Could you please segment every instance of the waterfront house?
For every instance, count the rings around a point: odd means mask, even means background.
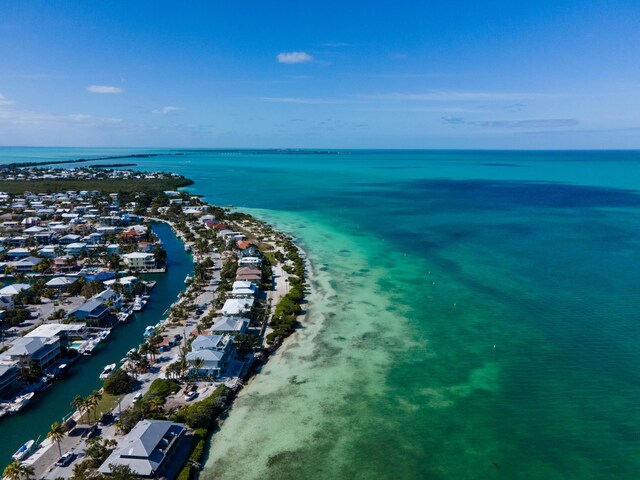
[[[52,259],[56,257],[57,255],[57,251],[58,247],[54,245],[46,245],[38,250],[38,252],[41,256]]]
[[[34,272],[37,266],[42,263],[43,259],[38,257],[29,256],[13,263],[12,265],[16,272],[29,273]]]
[[[242,258],[249,257],[259,257],[260,253],[257,246],[251,244],[251,245],[248,246],[242,249],[238,252],[238,257],[242,259]],[[245,242],[241,242],[242,244],[247,243]]]
[[[5,399],[10,397],[10,393],[15,389],[15,383],[17,382],[19,373],[18,362],[12,361],[6,363],[0,364],[0,399]]]
[[[236,280],[239,281],[243,280],[247,281],[256,282],[260,282],[262,278],[262,273],[260,268],[252,267],[239,267],[236,272]]]
[[[46,245],[52,242],[54,236],[53,232],[45,231],[38,233],[33,236],[37,243],[42,245]]]
[[[99,300],[91,299],[86,302],[70,310],[66,317],[74,317],[92,322],[93,323],[98,324],[108,316],[109,310],[105,304]]]
[[[71,272],[77,268],[77,264],[74,258],[70,256],[65,255],[65,256],[56,257],[54,260],[54,270],[59,273],[67,272]]]
[[[231,294],[234,297],[254,297],[257,290],[257,286],[253,283],[249,281],[235,281],[233,284]]]
[[[238,265],[241,266],[250,266],[261,267],[262,263],[262,259],[260,257],[256,257],[246,256],[248,257],[243,257],[238,261]]]
[[[85,324],[81,323],[69,323],[67,324],[61,323],[42,324],[24,336],[30,338],[35,337],[51,339],[59,339],[64,345],[74,338],[86,338],[88,335],[88,330]]]
[[[232,298],[226,300],[223,306],[222,311],[223,315],[228,316],[241,315],[248,315],[253,307],[254,302],[254,298]]]
[[[5,363],[6,360],[17,362],[22,369],[35,368],[44,371],[54,363],[60,356],[61,352],[59,338],[33,337],[26,336],[14,339],[10,348],[0,356],[0,362]]]
[[[193,341],[191,345],[191,352],[187,353],[186,358],[187,362],[192,366],[191,371],[192,374],[219,377],[226,368],[234,353],[233,340],[230,336],[226,334],[220,335],[198,335]],[[203,361],[202,365],[197,372],[193,366],[197,358]]]
[[[60,238],[59,241],[60,245],[69,245],[71,244],[80,242],[81,238],[83,238],[79,235],[73,234],[67,234]]]
[[[30,255],[30,250],[26,248],[18,247],[19,248],[14,248],[10,249],[7,253],[9,259],[12,260],[16,260],[27,257]]]
[[[170,464],[179,464],[183,459],[176,458],[176,452],[180,450],[178,447],[186,430],[185,425],[164,420],[142,420],[131,430],[99,468],[98,472],[104,475],[111,475],[111,466],[127,466],[137,475],[144,478],[161,478]]]
[[[137,252],[133,252],[128,254],[123,255],[124,262],[128,267],[133,268],[146,269],[151,269],[155,268],[155,256],[151,253]]]
[[[119,244],[111,244],[107,245],[107,253],[111,253],[118,254],[120,253],[120,248]]]
[[[63,276],[53,278],[46,283],[46,287],[61,290],[66,290],[69,286],[77,281],[77,278]]]
[[[17,283],[19,284],[14,284],[4,287],[0,289],[0,296],[10,296],[12,297],[17,294],[24,290],[28,290],[31,288],[29,284],[21,284]]]
[[[75,243],[68,244],[66,248],[66,251],[68,255],[75,256],[80,256],[82,253],[86,251],[87,247],[88,246],[84,243],[80,242],[73,242]]]
[[[111,307],[118,309],[122,306],[122,302],[123,298],[121,294],[118,293],[110,288],[108,288],[90,298],[97,300]]]
[[[246,318],[238,317],[221,317],[211,326],[210,331],[216,333],[245,333],[248,327],[248,321]]]
[[[116,284],[122,285],[123,289],[127,290],[127,291],[131,292],[136,284],[140,280],[135,276],[126,276],[120,278],[107,280],[103,282],[105,286],[109,288],[114,289]]]

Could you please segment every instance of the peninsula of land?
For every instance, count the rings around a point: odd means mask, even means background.
[[[297,325],[305,292],[305,259],[291,238],[250,216],[211,205],[176,188],[193,183],[189,179],[173,174],[97,168],[0,168],[0,274],[6,286],[0,290],[3,342],[0,354],[0,416],[27,415],[31,399],[36,396],[46,405],[48,386],[65,382],[69,367],[84,362],[104,343],[108,347],[110,332],[127,328],[154,298],[152,275],[170,275],[171,258],[163,246],[159,225],[167,225],[181,239],[193,262],[192,273],[178,280],[185,288],[158,322],[148,326],[141,337],[130,339],[131,348],[120,361],[103,366],[100,387],[86,397],[68,391],[71,412],[60,419],[52,415],[45,440],[24,438],[4,472],[6,478],[192,478],[199,469],[205,446],[218,418],[253,372]]]

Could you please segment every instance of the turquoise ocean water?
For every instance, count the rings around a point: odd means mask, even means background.
[[[313,152],[175,150],[183,155],[132,160],[143,170],[173,170],[197,181],[189,190],[216,204],[237,206],[296,236],[314,264],[306,323],[270,361],[262,373],[244,389],[213,442],[202,478],[235,479],[239,478],[550,479],[639,478],[640,467],[640,152],[343,151]],[[125,154],[129,150],[45,149],[0,149],[2,162]]]

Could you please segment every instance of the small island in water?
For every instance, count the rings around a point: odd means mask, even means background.
[[[172,173],[151,173],[101,167],[47,168],[30,164],[0,168],[0,274],[4,286],[0,291],[3,343],[0,353],[0,434],[7,419],[41,431],[41,438],[23,438],[18,445],[7,441],[0,453],[8,463],[4,471],[5,478],[99,478],[116,475],[120,478],[155,477],[189,479],[200,469],[206,445],[220,415],[230,406],[235,395],[298,324],[306,289],[305,256],[291,238],[247,214],[214,206],[178,188],[194,183],[189,179]],[[124,334],[129,349],[123,358],[113,358],[85,382],[97,386],[88,396],[65,389],[69,408],[63,416],[54,408],[47,414],[47,394],[89,369],[83,369],[100,350],[108,351],[110,337]],[[186,277],[170,280],[182,284],[176,299],[156,298],[154,288],[163,275],[171,275],[174,261],[162,238],[170,228],[194,263]],[[131,335],[133,327],[149,304],[172,301],[160,320],[145,327],[143,335]],[[28,416],[32,400],[40,410],[38,418]]]

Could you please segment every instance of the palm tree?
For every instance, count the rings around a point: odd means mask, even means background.
[[[86,403],[82,396],[76,395],[73,399],[71,403],[71,407],[77,409],[81,414],[81,419],[83,422],[84,414],[84,410],[86,406]]]
[[[51,426],[50,432],[49,432],[46,437],[57,443],[59,451],[59,455],[62,456],[60,444],[61,440],[65,437],[65,427],[58,422],[54,422]]]
[[[196,377],[200,377],[200,371],[204,365],[205,362],[203,358],[199,357],[197,357],[193,360],[192,364],[195,370]]]
[[[88,398],[90,405],[94,410],[94,418],[97,422],[97,410],[96,410],[100,400],[102,399],[103,395],[101,391],[93,391],[89,396]]]
[[[34,475],[34,468],[14,460],[4,469],[3,473],[3,477],[12,480],[18,480],[27,479]]]
[[[12,480],[20,480],[22,476],[21,467],[21,463],[15,460],[8,464],[5,468],[3,472],[3,477]]]

